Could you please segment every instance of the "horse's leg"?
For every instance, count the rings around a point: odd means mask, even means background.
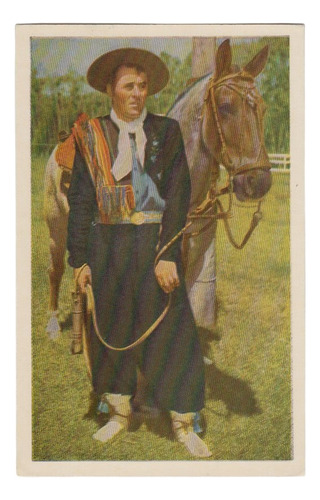
[[[216,224],[214,224],[206,231],[198,236],[188,237],[184,238],[183,252],[184,260],[186,286],[190,303],[198,330],[199,330],[205,356],[210,347],[210,341],[212,340],[216,321],[216,273],[215,250],[215,240]],[[210,361],[206,356],[205,363]]]
[[[60,327],[57,316],[58,312],[58,307],[59,293],[61,281],[65,268],[65,263],[64,261],[66,249],[67,217],[65,215],[61,215],[59,219],[55,218],[49,221],[48,222],[50,237],[50,263],[48,271],[50,285],[49,308],[49,315],[50,315],[46,330],[48,333],[50,338],[54,339],[58,337],[60,331]]]
[[[216,229],[214,225],[199,236],[187,237],[184,242],[185,274],[186,284],[189,298],[197,326],[213,331],[215,324],[215,314],[214,310],[215,296],[216,269],[215,256],[215,233]]]

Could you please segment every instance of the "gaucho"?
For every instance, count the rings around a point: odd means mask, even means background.
[[[183,274],[179,239],[164,252],[154,268],[155,257],[185,225],[190,199],[190,178],[181,132],[177,121],[147,112],[145,105],[147,96],[157,93],[165,87],[169,78],[168,69],[159,57],[147,51],[129,48],[116,50],[103,55],[93,62],[88,71],[87,78],[90,85],[111,98],[112,108],[110,115],[92,119],[79,119],[73,129],[75,156],[68,198],[70,209],[68,225],[68,241],[69,261],[83,293],[88,282],[92,285],[99,330],[105,341],[117,347],[132,343],[159,317],[166,304],[169,292],[172,299],[167,315],[151,335],[136,348],[120,352],[107,349],[96,335],[93,326],[89,333],[92,370],[92,383],[94,391],[107,402],[110,409],[110,420],[92,436],[101,442],[107,442],[127,427],[131,412],[131,403],[137,388],[137,374],[143,378],[145,404],[170,412],[175,437],[196,457],[207,457],[211,455],[206,445],[193,430],[194,415],[204,407],[204,366],[196,327],[187,296]]]

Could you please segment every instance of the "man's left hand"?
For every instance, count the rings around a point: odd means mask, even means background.
[[[171,292],[180,285],[180,283],[177,270],[176,263],[171,261],[160,260],[155,268],[155,273],[158,283],[165,293],[169,293]]]

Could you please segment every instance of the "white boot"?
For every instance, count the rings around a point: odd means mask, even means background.
[[[104,397],[110,409],[111,417],[108,423],[96,432],[92,437],[97,440],[102,442],[106,442],[110,440],[115,436],[122,430],[128,428],[128,420],[131,413],[130,395],[113,394],[105,394]]]
[[[203,458],[209,457],[213,454],[209,450],[207,446],[201,438],[193,431],[193,420],[196,413],[185,413],[181,414],[174,411],[169,412],[171,415],[173,431],[178,441],[182,443],[192,455],[196,457]]]

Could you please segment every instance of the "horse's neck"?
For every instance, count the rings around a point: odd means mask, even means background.
[[[214,159],[212,152],[205,145],[202,134],[203,130],[203,106],[206,88],[209,77],[202,80],[197,84],[179,100],[167,115],[178,120],[182,132],[190,173],[192,186],[191,205],[192,209],[203,200],[210,186],[212,175],[217,177],[219,170],[219,166]]]
[[[207,154],[204,154],[202,148],[197,148],[193,155],[191,162],[188,157],[188,165],[189,163],[192,191],[190,206],[191,210],[192,210],[201,203],[206,196],[209,189],[213,188],[215,189],[219,175],[219,166],[212,156]]]

